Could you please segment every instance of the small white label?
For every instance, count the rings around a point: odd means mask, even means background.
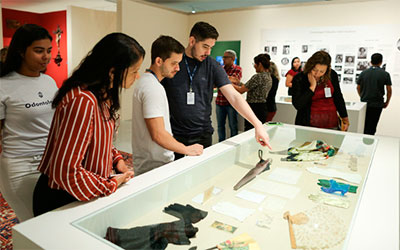
[[[328,98],[332,97],[331,90],[329,87],[325,87],[324,90],[326,99],[327,98]]]
[[[195,93],[193,92],[187,92],[187,104],[190,105],[194,105],[195,103]]]

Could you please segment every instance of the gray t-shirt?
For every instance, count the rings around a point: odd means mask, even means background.
[[[48,75],[42,74],[38,77],[28,77],[15,72],[11,72],[0,79],[0,119],[4,121],[2,146],[3,148],[3,156],[8,158],[15,157],[22,157],[38,155],[42,154],[45,148],[50,127],[54,112],[51,107],[52,101],[57,90],[57,86],[54,80]]]
[[[185,136],[195,136],[207,133],[212,133],[213,129],[211,123],[211,104],[213,97],[213,87],[219,88],[230,83],[226,73],[221,65],[212,58],[208,57],[202,62],[195,60],[184,55],[183,60],[179,63],[180,70],[173,79],[165,79],[161,82],[167,93],[170,110],[172,131],[174,135]],[[192,88],[195,98],[195,104],[191,105],[187,103],[187,97],[190,87],[190,79],[186,63],[187,60],[189,70],[192,74],[195,70],[192,83]]]
[[[392,85],[391,80],[389,73],[382,69],[383,68],[373,66],[368,69],[364,70],[360,75],[357,81],[357,84],[360,85],[361,93],[360,98],[362,102],[367,102],[367,107],[383,107],[384,105],[385,85]]]
[[[171,151],[163,148],[152,140],[151,136],[148,130],[144,119],[162,117],[164,121],[164,127],[167,132],[171,133],[171,128],[170,124],[168,103],[166,94],[164,89],[152,73],[144,73],[134,86],[133,92],[132,135],[132,145],[133,163],[136,174],[141,174],[163,165],[174,160],[174,153]]]

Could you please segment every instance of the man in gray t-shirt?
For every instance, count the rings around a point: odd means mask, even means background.
[[[385,108],[388,106],[391,96],[392,92],[391,85],[392,85],[391,80],[389,73],[384,70],[380,67],[383,61],[383,57],[380,53],[376,53],[371,56],[371,61],[372,67],[363,71],[360,75],[357,81],[357,90],[359,95],[362,102],[367,102],[367,108],[365,120],[364,130],[364,134],[375,135],[377,125],[383,108]],[[384,101],[385,89],[386,85],[386,101]]]

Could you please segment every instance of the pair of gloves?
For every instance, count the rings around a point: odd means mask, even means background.
[[[208,212],[197,209],[189,205],[184,206],[176,203],[164,208],[164,212],[179,218],[180,220],[167,223],[163,223],[132,228],[130,229],[120,229],[108,227],[105,239],[106,239],[119,246],[125,249],[165,249],[169,243],[180,245],[189,245],[190,243],[189,238],[193,238],[198,231],[198,228],[193,227],[192,223],[196,223],[207,216]]]

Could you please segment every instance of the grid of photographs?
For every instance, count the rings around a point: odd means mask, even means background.
[[[346,52],[333,54],[331,67],[337,72],[339,83],[344,84],[356,84],[359,75],[363,71],[369,68],[370,66],[369,58],[371,54],[367,46],[359,46],[353,49],[353,53]],[[291,62],[294,57],[299,57],[301,61],[301,67],[304,68],[307,60],[315,51],[323,50],[329,53],[331,47],[323,44],[316,45],[310,44],[300,44],[296,45],[292,44],[282,43],[280,44],[266,44],[264,47],[264,53],[268,53],[274,62],[278,64],[282,77],[285,77],[287,72],[291,67]]]

